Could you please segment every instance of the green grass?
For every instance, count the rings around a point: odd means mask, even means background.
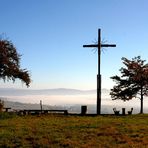
[[[0,120],[0,147],[34,147],[41,148],[39,147],[60,148],[66,147],[71,148],[105,148],[114,148],[118,147],[125,148],[129,147],[134,148],[143,148],[141,147],[148,148],[148,115],[143,115],[121,116],[113,116],[109,115],[105,116],[91,117],[71,116],[53,115],[33,116],[29,115],[27,116],[13,116],[13,118],[4,118]]]

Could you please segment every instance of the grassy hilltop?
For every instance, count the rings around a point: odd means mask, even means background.
[[[21,116],[15,116],[12,118],[0,119],[0,147],[39,147],[60,148],[64,147],[73,148],[92,148],[107,147],[111,148],[116,147],[134,147],[140,148],[144,147],[144,148],[148,147],[148,114],[146,115],[119,116],[114,116],[110,115],[94,117],[69,116],[57,115],[51,115],[33,116],[29,115],[20,117]]]

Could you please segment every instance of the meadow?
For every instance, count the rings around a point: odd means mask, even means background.
[[[27,148],[31,147],[35,147],[40,148],[40,147],[47,148],[65,148],[63,147],[72,148],[112,148],[116,147],[121,148],[143,148],[148,148],[148,114],[142,115],[120,116],[108,115],[104,115],[92,117],[86,116],[75,116],[67,115],[69,116],[50,114],[48,115],[29,115],[25,116],[7,115],[0,116],[0,147],[27,147]]]

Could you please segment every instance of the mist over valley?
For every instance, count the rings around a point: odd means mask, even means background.
[[[5,101],[5,105],[12,108],[13,109],[39,109],[40,107],[39,102],[40,104],[40,100],[42,100],[44,109],[58,109],[56,108],[62,109],[66,109],[70,112],[80,113],[81,111],[81,106],[86,104],[87,108],[87,112],[90,113],[96,113],[96,90],[88,90],[68,89],[64,88],[50,89],[32,90],[28,89],[24,89],[4,88],[0,88],[0,97]],[[125,106],[126,110],[130,110],[133,106],[134,110],[133,113],[139,113],[140,107],[140,100],[138,99],[132,99],[134,100],[124,102],[120,100],[113,101],[109,95],[110,91],[110,90],[106,89],[102,89],[102,102],[101,100],[102,107],[101,112],[104,114],[112,114],[113,112],[113,108],[115,107],[121,111]],[[146,97],[144,100],[144,112],[148,114],[148,100]]]

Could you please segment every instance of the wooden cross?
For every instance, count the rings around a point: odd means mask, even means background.
[[[101,44],[101,29],[98,29],[98,43],[97,44],[83,45],[83,47],[94,47],[92,48],[97,47],[98,49],[98,68],[97,83],[97,115],[100,115],[101,113],[101,78],[100,69],[101,57],[100,59],[101,52],[101,48],[104,47],[116,47],[116,45],[114,44]]]

